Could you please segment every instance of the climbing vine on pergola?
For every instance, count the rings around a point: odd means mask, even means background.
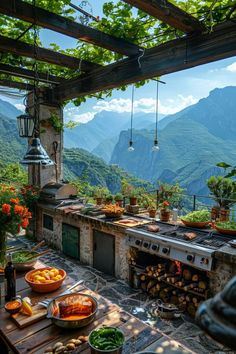
[[[76,10],[70,6],[70,0],[35,0],[35,8],[31,1],[9,0],[0,2],[0,11],[3,15],[0,20],[1,31],[0,40],[0,84],[21,89],[31,90],[34,79],[33,64],[35,58],[32,27],[47,28],[74,38],[78,39],[77,47],[73,49],[61,50],[57,44],[51,44],[50,49],[43,48],[39,40],[37,44],[38,79],[43,90],[45,102],[61,102],[73,99],[75,103],[79,104],[92,94],[98,97],[109,94],[113,88],[125,89],[126,84],[135,83],[141,86],[146,80],[159,76],[209,62],[236,55],[236,1],[231,0],[211,1],[190,0],[186,1],[146,0],[128,0],[120,1],[115,4],[108,2],[104,4],[103,9],[104,17],[91,21],[88,26],[75,21]]]

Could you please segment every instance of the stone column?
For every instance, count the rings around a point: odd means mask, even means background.
[[[57,131],[50,121],[50,117],[55,117],[63,124],[63,110],[62,106],[53,104],[52,105],[44,104],[40,96],[38,105],[39,119],[39,137],[42,145],[47,152],[49,156],[56,164],[52,166],[30,165],[28,167],[28,178],[29,184],[36,185],[42,187],[46,184],[50,182],[59,182],[63,179],[62,153],[63,155],[63,131]],[[33,100],[32,93],[29,93],[27,101],[27,105],[29,109],[29,113],[33,115],[34,113]],[[30,144],[30,138],[29,141]]]

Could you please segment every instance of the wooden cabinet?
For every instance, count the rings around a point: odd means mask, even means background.
[[[68,224],[63,223],[62,226],[62,247],[63,253],[64,253],[69,256],[73,257],[77,259],[80,259],[80,229],[75,227]]]
[[[114,275],[115,273],[115,237],[111,235],[97,230],[93,230],[93,267],[105,273],[110,275]]]

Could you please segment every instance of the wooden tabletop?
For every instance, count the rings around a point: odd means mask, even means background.
[[[98,311],[95,320],[87,326],[80,329],[66,330],[58,327],[50,322],[51,320],[45,318],[22,329],[18,328],[9,314],[5,310],[3,301],[1,302],[0,317],[0,336],[10,348],[15,353],[21,354],[25,353],[30,354],[35,353],[40,354],[44,353],[46,348],[51,347],[58,341],[63,342],[63,344],[67,343],[69,339],[77,338],[81,335],[87,336],[91,330],[99,326],[103,325],[119,327],[124,332],[126,341],[122,353],[134,353],[144,349],[160,339],[165,337],[162,333],[141,321],[124,311],[119,307],[100,295],[81,285],[74,289],[93,296],[98,300]],[[58,295],[75,282],[68,275],[62,287],[55,292],[46,294],[33,293],[24,279],[24,273],[17,276],[17,293],[23,297],[28,295],[31,299],[34,305],[40,300],[47,298],[52,298]],[[90,349],[88,343],[82,343],[73,354],[77,353],[90,354]],[[37,263],[37,268],[45,265]]]

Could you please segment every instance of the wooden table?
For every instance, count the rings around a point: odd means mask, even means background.
[[[10,316],[3,307],[4,305],[2,300],[0,312],[0,336],[11,350],[15,353],[21,354],[25,353],[30,354],[35,353],[40,354],[44,353],[45,349],[52,346],[59,341],[65,343],[70,339],[83,335],[87,336],[91,330],[99,326],[103,325],[119,327],[124,332],[126,341],[122,353],[135,353],[151,345],[162,338],[168,338],[160,332],[129,314],[105,298],[85,287],[81,284],[76,290],[94,296],[98,302],[98,311],[95,320],[87,326],[81,329],[67,330],[60,328],[52,324],[50,320],[45,318],[29,326],[22,329],[18,328]],[[54,297],[58,295],[75,282],[69,277],[67,277],[62,287],[53,293],[43,294],[33,293],[24,279],[24,274],[17,276],[17,294],[20,294],[22,297],[29,296],[34,304],[43,299]],[[77,353],[90,354],[90,349],[88,343],[83,343],[73,353]],[[37,268],[44,265],[37,262]],[[175,351],[175,353],[183,353],[183,351]],[[184,353],[190,353],[188,350]]]

